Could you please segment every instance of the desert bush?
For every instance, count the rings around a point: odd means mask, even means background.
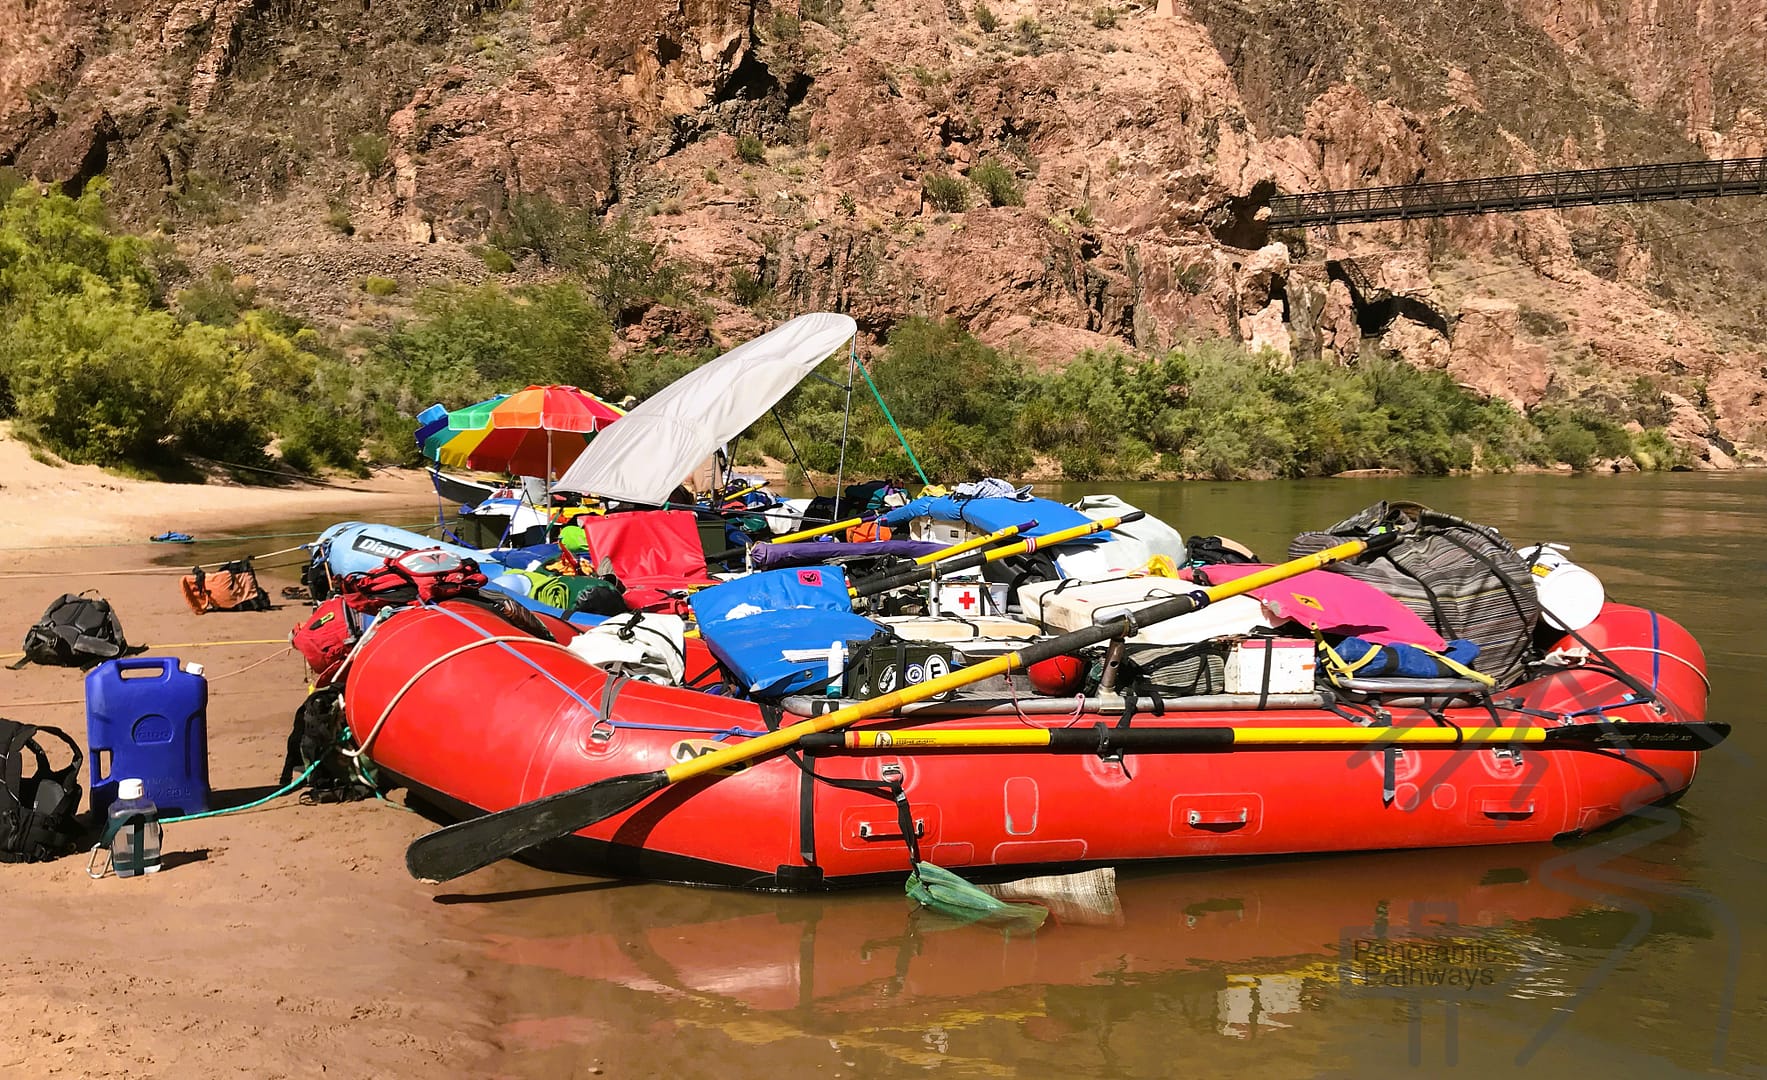
[[[978,1],[973,8],[973,14],[978,27],[981,31],[991,33],[999,27],[999,19],[986,4]]]
[[[968,190],[961,179],[944,173],[929,173],[923,176],[923,194],[929,205],[940,211],[947,212],[962,212],[968,208]]]
[[[969,171],[969,179],[980,191],[991,206],[1024,206],[1024,198],[1018,182],[1012,171],[994,157],[986,157]]]
[[[1662,428],[1652,428],[1633,436],[1630,457],[1642,471],[1663,471],[1686,467],[1689,463],[1690,456],[1687,451],[1670,440]]]
[[[236,278],[231,269],[222,263],[209,268],[208,273],[174,295],[177,308],[188,319],[214,326],[231,326],[244,312],[254,307],[256,288],[249,280]]]
[[[764,164],[766,160],[766,149],[764,144],[757,136],[750,134],[745,134],[738,137],[736,144],[736,152],[738,159],[747,164],[754,165]]]
[[[746,307],[754,307],[767,298],[771,291],[764,278],[746,267],[738,266],[730,275],[730,291],[733,300]]]
[[[324,220],[326,225],[343,236],[352,236],[355,231],[351,215],[347,204],[333,199],[328,205]]]
[[[436,400],[456,407],[532,383],[567,383],[604,395],[617,391],[617,367],[609,358],[611,331],[606,315],[581,287],[572,282],[507,289],[493,284],[471,287],[453,285],[428,287],[414,300],[416,314],[378,344],[373,352],[384,373],[383,385],[398,395],[398,407],[409,414]]]
[[[369,178],[378,177],[384,170],[388,162],[390,143],[384,134],[372,132],[364,132],[351,137],[349,145],[351,157]]]
[[[389,297],[398,291],[398,284],[395,279],[376,275],[367,275],[362,282],[362,289],[370,295],[377,297]]]
[[[524,196],[513,199],[501,223],[490,231],[488,242],[510,255],[532,255],[542,263],[571,273],[596,298],[609,318],[621,321],[644,302],[682,300],[690,295],[685,273],[667,256],[662,246],[645,239],[631,218],[619,217],[605,223],[590,210],[565,206],[543,197]]]
[[[515,266],[512,257],[506,252],[494,246],[486,245],[479,245],[472,249],[491,273],[504,274],[514,272]]]

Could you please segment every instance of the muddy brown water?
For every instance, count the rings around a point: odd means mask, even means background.
[[[1274,560],[1295,532],[1325,526],[1380,498],[1408,498],[1498,527],[1516,544],[1558,540],[1619,599],[1655,608],[1689,627],[1705,646],[1713,688],[1710,715],[1737,725],[1730,742],[1707,756],[1687,798],[1573,843],[1173,865],[1122,871],[1116,915],[1053,925],[1028,938],[918,916],[894,889],[816,897],[774,896],[575,878],[507,864],[438,888],[436,898],[483,951],[477,978],[499,1003],[500,1075],[1114,1077],[1367,1075],[1379,1069],[1474,1076],[1528,1069],[1622,1077],[1698,1073],[1760,1076],[1767,1067],[1763,895],[1767,890],[1767,818],[1759,802],[1767,744],[1754,711],[1762,695],[1767,473],[1570,478],[1542,476],[1218,484],[1068,485],[1040,492],[1062,499],[1109,489],[1190,534],[1227,534]]]

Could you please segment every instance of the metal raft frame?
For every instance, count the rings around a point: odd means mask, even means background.
[[[1435,183],[1328,191],[1274,196],[1269,203],[1268,227],[1281,228],[1413,218],[1428,218],[1575,206],[1767,194],[1767,158],[1692,161],[1517,175]]]

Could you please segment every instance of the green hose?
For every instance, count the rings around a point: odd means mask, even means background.
[[[301,786],[315,770],[320,762],[315,760],[301,775],[279,790],[250,803],[237,806],[168,818],[160,819],[161,825],[185,822],[240,812],[256,808],[292,792]]]
[[[865,379],[885,418],[892,428],[906,453],[909,460],[924,485],[929,485],[930,481],[919,463],[903,433],[882,397],[864,364],[856,364]]]

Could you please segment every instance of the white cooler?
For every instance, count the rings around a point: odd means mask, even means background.
[[[1197,585],[1172,578],[1152,576],[1091,582],[1055,581],[1028,583],[1019,588],[1018,595],[1023,617],[1055,631],[1069,631],[1091,626],[1098,610],[1125,607],[1136,610],[1200,589]],[[1245,635],[1271,622],[1258,600],[1244,595],[1227,598],[1190,614],[1149,626],[1126,640],[1138,644],[1187,644],[1219,637]]]

